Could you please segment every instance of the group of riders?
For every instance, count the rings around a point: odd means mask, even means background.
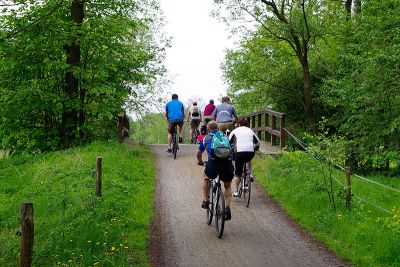
[[[202,128],[200,139],[199,149],[196,154],[199,165],[205,165],[202,186],[203,199],[201,207],[205,209],[209,209],[208,193],[209,179],[214,179],[218,176],[224,184],[225,189],[224,193],[226,202],[225,216],[225,220],[231,220],[231,209],[230,209],[232,197],[239,197],[238,188],[245,164],[249,173],[251,181],[255,180],[251,173],[252,169],[251,161],[260,143],[258,136],[248,127],[248,122],[246,118],[239,118],[234,108],[230,103],[230,97],[223,97],[220,105],[215,106],[213,100],[210,100],[202,113],[196,102],[193,102],[188,114],[187,120],[191,119],[191,126],[192,130],[197,130],[202,120],[206,127]],[[166,104],[165,115],[168,122],[168,148],[167,152],[171,153],[172,134],[179,125],[179,142],[182,143],[182,133],[184,121],[184,105],[178,99],[178,95],[173,93],[171,101]],[[216,157],[212,150],[211,140],[219,131],[228,135],[229,141],[233,148],[233,152],[229,157],[222,159]],[[205,150],[207,152],[208,158],[205,163],[201,157]],[[238,127],[234,128],[235,122]]]

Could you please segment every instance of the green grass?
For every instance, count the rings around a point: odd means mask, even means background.
[[[344,172],[335,169],[332,174],[337,180],[333,181],[334,188],[335,210],[329,200],[325,184],[324,177],[329,182],[327,166],[323,166],[302,152],[293,152],[282,155],[278,158],[274,158],[266,156],[258,156],[254,161],[254,170],[259,182],[274,199],[302,226],[307,229],[318,239],[327,244],[342,257],[349,259],[358,266],[400,266],[400,193],[394,192],[384,188],[361,180],[352,176],[352,183],[353,197],[350,211],[345,208],[345,188],[337,182],[345,184]],[[400,190],[400,180],[395,178],[377,177],[367,177],[369,178]],[[391,212],[392,214],[387,213],[376,207],[374,205]]]
[[[20,203],[32,202],[34,206],[35,237],[33,261],[33,266],[148,266],[147,247],[149,222],[153,217],[153,197],[155,182],[154,159],[148,148],[144,147],[129,148],[125,145],[98,142],[81,148],[76,148],[61,152],[55,152],[33,156],[21,156],[0,160],[0,266],[16,266],[18,262],[19,238],[15,234],[20,228],[18,219]],[[103,197],[97,198],[94,194],[94,176],[97,155],[103,158]]]
[[[165,118],[165,114],[161,113],[155,114],[150,114],[146,116],[140,120],[135,122],[131,124],[131,134],[130,138],[133,139],[142,141],[145,144],[167,144],[167,139],[168,131],[167,133],[168,123]],[[190,142],[190,123],[185,121],[184,124],[183,135],[184,143],[189,144]]]

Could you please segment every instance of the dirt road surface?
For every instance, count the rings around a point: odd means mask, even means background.
[[[232,214],[232,220],[226,222],[222,239],[216,238],[214,223],[210,226],[206,224],[205,210],[201,208],[202,195],[201,190],[203,167],[197,165],[196,154],[197,146],[191,145],[181,145],[175,161],[171,154],[166,153],[167,145],[152,145],[152,149],[157,158],[157,170],[158,180],[156,196],[156,217],[151,228],[149,248],[150,248],[150,262],[155,266],[314,266],[350,266],[349,263],[338,258],[325,246],[316,241],[287,216],[277,204],[269,198],[257,183],[253,183],[250,207],[246,208],[242,200],[234,199],[231,206]],[[203,159],[207,158],[204,152]]]

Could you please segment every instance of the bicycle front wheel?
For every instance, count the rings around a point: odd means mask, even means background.
[[[221,238],[223,234],[225,219],[225,200],[223,192],[219,189],[216,193],[215,214],[215,218],[216,234],[218,238]]]

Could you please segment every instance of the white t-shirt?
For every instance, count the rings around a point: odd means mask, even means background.
[[[257,135],[250,128],[243,126],[236,128],[231,132],[229,136],[229,140],[231,140],[235,135],[236,141],[236,152],[254,152],[254,137],[257,141],[258,144],[260,141]]]
[[[196,119],[200,119],[201,117],[201,111],[200,107],[196,106],[192,106],[189,111],[191,118],[191,120]],[[193,110],[196,109],[197,107],[198,113],[197,111],[198,115],[199,116],[194,116],[193,114]]]

